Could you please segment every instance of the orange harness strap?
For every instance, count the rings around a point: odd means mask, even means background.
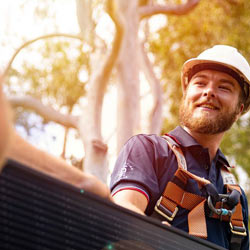
[[[207,238],[207,231],[205,213],[205,208],[207,200],[206,198],[186,191],[185,187],[189,179],[195,180],[198,184],[199,188],[201,188],[208,184],[212,183],[205,179],[190,173],[187,169],[186,161],[183,153],[178,144],[169,136],[163,136],[166,140],[169,146],[175,154],[178,162],[178,168],[174,176],[174,179],[168,183],[162,195],[155,206],[155,210],[169,221],[173,220],[178,211],[178,206],[189,210],[188,218],[189,234],[203,238]],[[242,208],[240,201],[231,216],[221,213],[220,215],[213,213],[211,217],[226,221],[230,221],[231,230],[233,234],[244,236],[247,235],[243,221]],[[230,194],[234,189],[241,193],[240,187],[236,184],[235,179],[226,167],[224,167],[221,172],[224,184],[227,186],[227,190]],[[227,211],[228,207],[221,202],[217,202],[214,207],[222,211]],[[175,183],[175,178],[178,182],[178,184]],[[222,207],[225,210],[221,210]]]
[[[189,212],[188,217],[189,234],[193,235],[194,236],[206,239],[207,237],[207,230],[205,214],[205,204],[206,200],[204,200],[199,204],[194,208],[194,209]]]

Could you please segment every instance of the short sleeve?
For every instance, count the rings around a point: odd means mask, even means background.
[[[135,189],[145,194],[149,200],[153,196],[159,193],[159,188],[158,181],[154,167],[155,163],[156,154],[155,150],[155,146],[153,142],[148,135],[138,135],[133,137],[125,144],[120,153],[116,162],[113,172],[111,176],[111,181],[110,186],[112,194],[113,194],[122,189]]]

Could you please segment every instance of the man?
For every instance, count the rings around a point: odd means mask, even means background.
[[[233,182],[233,177],[227,170],[230,166],[219,147],[224,134],[240,116],[249,109],[249,100],[250,68],[244,57],[233,47],[222,45],[218,45],[205,51],[198,56],[185,62],[182,71],[182,79],[183,97],[180,108],[180,125],[165,138],[154,135],[138,135],[131,138],[125,145],[121,151],[111,177],[111,190],[114,201],[118,204],[139,213],[156,217],[163,221],[167,221],[174,226],[195,235],[206,239],[225,248],[238,249],[249,249],[248,234],[248,210],[246,197],[243,191],[238,186],[238,191],[236,190],[237,185],[227,185],[231,191],[227,196],[220,195],[227,192],[224,187],[228,179]],[[241,214],[241,226],[233,226],[232,217]],[[191,232],[196,227],[192,225],[193,221],[198,224],[198,229],[203,232],[199,235]],[[194,210],[199,211],[204,217],[204,225],[199,224],[202,217],[198,217]],[[234,201],[234,205],[230,202],[236,194],[241,195]],[[170,201],[173,206],[172,213],[167,206]],[[220,205],[219,210],[213,209],[218,201]],[[178,204],[176,196],[183,194]],[[168,204],[164,205],[162,201],[168,197]],[[199,200],[196,205],[186,203],[193,203],[195,198]],[[186,187],[180,187],[183,183],[182,177],[183,175]],[[166,194],[166,185],[171,192]],[[224,209],[224,203],[228,205],[228,209]],[[221,217],[226,220],[227,215],[227,221],[219,221]],[[180,190],[172,189],[173,185]],[[183,170],[186,162],[187,170]],[[173,152],[177,148],[177,152]]]

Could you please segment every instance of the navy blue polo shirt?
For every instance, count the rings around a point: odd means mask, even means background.
[[[120,153],[117,160],[112,174],[110,187],[113,195],[118,192],[125,189],[129,189],[138,191],[145,195],[148,200],[148,205],[145,212],[145,215],[152,216],[155,204],[163,192],[167,184],[173,177],[178,167],[175,155],[169,147],[165,139],[159,136],[151,134],[151,135],[140,134],[133,137],[125,144]],[[216,155],[211,164],[210,161],[208,149],[204,148],[193,139],[182,127],[178,126],[175,130],[171,131],[169,135],[173,136],[180,144],[186,160],[188,171],[196,175],[207,179],[214,184],[217,189],[218,193],[225,193],[220,168],[224,165],[229,166],[228,162],[222,152],[218,150]],[[208,240],[225,248],[229,248],[230,230],[229,223],[206,217],[207,224]],[[188,211],[180,207],[171,225],[188,232],[188,223],[187,219]],[[244,238],[241,249],[249,249],[248,230],[248,206],[246,196],[243,190],[241,198],[243,210],[244,223],[247,230],[247,236]],[[190,181],[189,190],[191,193],[202,194],[195,181]]]

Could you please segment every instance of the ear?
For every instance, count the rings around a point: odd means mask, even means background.
[[[185,95],[188,85],[189,84],[187,75],[182,75],[181,77],[182,81],[181,79],[181,84],[183,96]]]
[[[182,89],[182,93],[184,98],[186,96],[189,85],[185,85],[185,87],[183,84]]]
[[[237,121],[240,117],[244,109],[244,104],[241,104],[239,110],[239,111],[236,117],[235,121]]]
[[[241,104],[240,111],[240,113],[242,113],[244,109],[244,104]]]

